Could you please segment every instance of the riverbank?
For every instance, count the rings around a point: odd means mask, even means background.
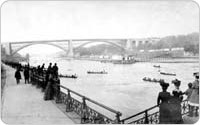
[[[176,57],[172,58],[158,58],[148,59],[142,58],[144,59],[140,58],[136,58],[136,62],[145,62],[160,63],[199,63],[199,57]],[[116,60],[107,59],[93,58],[75,58],[75,60],[81,60],[96,61],[106,63],[112,63]]]
[[[197,57],[181,57],[183,58],[180,57],[178,58],[155,58],[150,60],[150,62],[163,63],[199,63],[199,58]]]
[[[4,94],[3,95],[4,101],[2,105],[2,113],[1,111],[2,121],[6,124],[35,124],[39,125],[48,124],[74,124],[74,122],[61,111],[55,105],[52,101],[44,101],[43,98],[43,94],[40,89],[38,89],[30,84],[25,84],[23,80],[22,79],[19,85],[17,85],[15,80],[14,78],[14,74],[15,70],[7,66],[5,66],[7,74],[6,83],[4,90]]]

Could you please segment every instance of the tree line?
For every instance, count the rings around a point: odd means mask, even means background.
[[[199,54],[199,33],[190,33],[192,34],[183,35],[173,36],[169,36],[161,38],[160,41],[159,41],[155,43],[149,43],[144,45],[140,45],[139,44],[138,49],[157,49],[170,48],[174,48],[183,47],[185,51],[193,54]]]
[[[199,33],[190,33],[192,34],[172,36],[167,36],[162,38],[158,41],[153,43],[141,44],[139,44],[137,48],[135,46],[135,49],[139,50],[142,49],[148,50],[153,49],[173,48],[180,48],[178,47],[184,48],[185,51],[190,53],[195,54],[193,55],[199,54]],[[83,47],[78,50],[78,51],[80,54],[81,55],[95,55],[112,54],[120,54],[121,52],[122,51],[118,48],[110,45],[103,44],[99,44],[101,45],[92,46],[88,48]],[[121,44],[123,44],[122,42]]]

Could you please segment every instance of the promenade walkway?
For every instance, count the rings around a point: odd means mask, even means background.
[[[24,84],[24,80],[21,80],[20,84],[17,85],[15,80],[14,78],[14,74],[15,70],[7,66],[5,66],[7,71],[7,77],[2,100],[3,100],[2,105],[2,109],[1,113],[2,121],[6,123],[7,124],[35,124],[39,125],[48,124],[74,124],[74,122],[63,113],[60,109],[55,106],[52,101],[44,101],[43,98],[43,94],[40,89],[36,89],[36,87],[31,85],[32,84]],[[22,72],[21,75],[23,76]]]

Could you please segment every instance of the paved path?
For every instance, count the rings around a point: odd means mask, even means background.
[[[7,124],[41,124],[39,125],[48,124],[74,124],[74,122],[70,119],[53,104],[52,101],[44,101],[43,98],[43,94],[40,89],[38,89],[30,84],[24,84],[24,80],[23,79],[19,85],[17,85],[15,80],[14,77],[14,72],[15,70],[11,68],[6,66],[7,74],[7,76],[5,88],[3,95],[2,115],[2,121],[6,123]],[[21,75],[23,75],[22,72]]]

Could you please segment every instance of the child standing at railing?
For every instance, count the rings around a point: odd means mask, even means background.
[[[191,110],[192,114],[191,114],[193,117],[193,112],[195,109],[195,116],[196,116],[200,115],[198,114],[199,104],[199,74],[194,74],[195,78],[195,80],[192,84],[192,90],[193,88],[192,93],[190,97],[189,102],[188,102],[191,107]]]
[[[187,95],[187,99],[185,100],[189,101],[190,99],[191,93],[192,95],[192,89],[193,91],[192,87],[192,83],[188,83],[188,88],[183,94]],[[192,113],[190,104],[188,104],[189,111],[189,115],[187,116],[192,116]]]

